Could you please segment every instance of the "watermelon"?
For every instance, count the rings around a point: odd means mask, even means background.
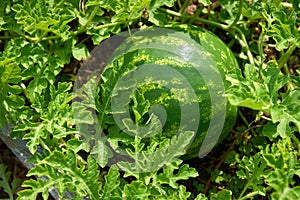
[[[115,50],[102,74],[100,82],[100,91],[101,123],[103,128],[109,130],[110,137],[123,136],[123,141],[130,140],[136,136],[142,138],[146,141],[160,132],[163,137],[171,138],[176,135],[191,131],[195,133],[193,140],[190,144],[183,159],[188,159],[198,156],[203,157],[217,144],[225,138],[234,125],[237,115],[237,108],[229,104],[225,97],[225,91],[230,85],[225,76],[228,73],[241,73],[236,60],[230,49],[216,36],[207,30],[191,25],[173,24],[162,27],[151,27],[136,32],[129,37]],[[122,142],[121,146],[126,147],[126,142]]]

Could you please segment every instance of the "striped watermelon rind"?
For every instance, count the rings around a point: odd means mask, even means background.
[[[112,56],[102,75],[100,88],[100,103],[108,120],[101,123],[106,128],[114,127],[117,123],[121,133],[127,140],[131,141],[135,133],[143,137],[143,129],[139,129],[139,133],[135,130],[130,130],[124,119],[130,118],[140,127],[147,126],[152,113],[156,114],[163,123],[162,133],[164,137],[170,137],[185,131],[193,131],[197,133],[183,158],[187,159],[207,154],[216,143],[222,141],[231,130],[235,122],[237,114],[237,108],[229,104],[224,97],[224,91],[229,85],[225,78],[225,73],[240,73],[238,65],[234,56],[230,50],[218,37],[206,30],[194,26],[173,24],[162,28],[149,28],[136,33],[119,46]],[[151,110],[154,105],[163,105],[165,110],[157,109]],[[152,131],[145,128],[145,134]],[[209,129],[211,134],[207,135]]]

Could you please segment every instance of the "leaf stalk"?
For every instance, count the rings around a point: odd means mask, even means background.
[[[188,6],[190,2],[190,0],[185,0],[185,2],[184,3],[180,9],[179,13],[182,14],[183,14],[185,10]]]
[[[238,12],[237,16],[236,16],[234,21],[228,26],[231,27],[232,27],[236,25],[240,18],[242,14],[243,2],[243,0],[239,0],[239,5]]]
[[[287,62],[294,51],[297,47],[297,44],[293,43],[295,44],[292,44],[288,50],[282,54],[278,61],[278,68],[281,69]]]

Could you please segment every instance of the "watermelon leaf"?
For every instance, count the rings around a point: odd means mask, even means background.
[[[196,177],[198,176],[198,172],[195,169],[191,168],[186,164],[182,165],[183,166],[177,167],[180,165],[177,163],[176,162],[175,166],[173,162],[173,165],[169,165],[164,168],[162,173],[158,174],[156,179],[157,183],[162,184],[169,184],[172,188],[177,189],[178,189],[179,185],[176,182],[179,180],[186,180],[190,178],[191,177]],[[174,174],[174,170],[177,169],[178,169],[178,172]]]
[[[5,122],[7,122],[7,119],[10,118],[9,113],[12,115],[23,106],[25,102],[23,97],[19,95],[23,92],[22,88],[18,85],[21,81],[21,70],[13,60],[15,59],[13,58],[8,58],[1,61],[0,62],[0,89],[1,87],[0,94],[0,129],[3,127]]]
[[[13,177],[13,180],[10,185],[10,183],[9,181],[11,178],[12,173],[9,171],[7,171],[7,167],[2,163],[0,165],[0,178],[1,176],[0,183],[0,188],[2,187],[7,194],[8,194],[9,198],[9,200],[11,200],[13,199],[13,195],[15,192],[17,188],[21,184],[21,180],[19,178],[15,177]]]
[[[57,1],[49,1],[51,2],[33,0],[31,1],[26,1],[22,3],[17,3],[13,5],[12,10],[16,12],[15,18],[18,24],[22,25],[24,30],[31,35],[35,35],[34,39],[38,40],[37,38],[43,37],[46,33],[51,32],[55,35],[59,36],[65,40],[69,37],[70,32],[68,31],[71,27],[67,24],[75,18],[75,13],[71,3],[64,2],[60,3]]]
[[[227,189],[220,191],[219,192],[215,194],[211,194],[210,199],[213,200],[220,200],[218,199],[227,200],[231,200],[232,198],[232,192],[229,190],[225,190]]]
[[[110,168],[106,176],[105,177],[105,183],[103,187],[101,192],[101,196],[103,200],[111,198],[117,197],[121,194],[118,193],[120,190],[121,183],[120,178],[120,174],[116,167],[114,167],[114,166]]]
[[[269,132],[264,132],[271,138],[279,135],[284,138],[291,135],[295,130],[291,127],[296,127],[296,129],[300,130],[300,118],[297,111],[300,105],[298,102],[300,97],[299,90],[295,90],[287,94],[280,94],[280,90],[288,83],[289,77],[281,73],[279,69],[275,67],[273,63],[268,63],[268,68],[261,72],[262,80],[259,80],[257,71],[254,65],[245,65],[245,78],[240,79],[227,76],[228,80],[231,81],[232,85],[228,91],[227,97],[231,104],[250,108],[256,110],[261,110],[270,113],[272,122],[277,125],[277,131],[272,134]],[[272,126],[270,121],[268,127]]]
[[[188,132],[184,133],[180,133],[178,137],[174,136],[170,139],[166,139],[161,141],[157,141],[153,140],[152,144],[149,145],[148,151],[143,151],[144,144],[141,143],[141,139],[137,138],[135,140],[132,144],[136,150],[134,152],[129,149],[127,151],[127,160],[133,160],[133,162],[126,162],[122,161],[118,162],[117,166],[122,170],[126,172],[126,176],[132,176],[139,177],[139,174],[142,173],[151,172],[159,170],[162,166],[168,165],[174,160],[176,160],[179,156],[184,155],[188,146],[194,137],[194,133]]]
[[[71,83],[59,83],[57,88],[50,86],[50,100],[48,104],[42,105],[38,105],[38,110],[40,118],[38,120],[41,122],[36,122],[37,119],[33,119],[34,121],[29,120],[25,120],[23,124],[19,124],[14,127],[14,132],[25,131],[25,135],[23,137],[24,140],[29,140],[27,144],[31,153],[35,153],[39,144],[40,144],[41,140],[45,142],[45,144],[50,146],[44,146],[44,148],[48,148],[56,144],[59,139],[76,132],[72,127],[74,123],[72,119],[72,108],[68,103],[75,97],[69,91],[72,87]]]
[[[290,127],[291,126],[296,126],[299,132],[300,130],[300,115],[298,111],[300,108],[300,104],[298,103],[300,99],[300,91],[298,90],[294,90],[296,91],[293,91],[289,94],[284,96],[282,103],[275,106],[271,108],[271,112],[272,120],[273,123],[278,123],[277,129],[277,133],[283,138],[285,138],[290,135],[294,133],[293,132]]]
[[[67,190],[72,193],[74,192],[73,198],[82,198],[86,196],[86,190],[92,198],[98,198],[101,185],[97,184],[99,176],[98,166],[96,160],[90,155],[87,160],[87,164],[86,168],[82,168],[85,166],[78,167],[77,165],[78,159],[72,150],[69,150],[65,153],[57,151],[53,151],[48,157],[43,160],[28,172],[28,175],[45,176],[43,175],[47,174],[47,179],[39,178],[35,181],[36,180],[29,180],[24,182],[23,186],[32,188],[20,191],[18,199],[35,199],[38,193],[42,193],[44,199],[47,199],[48,195],[48,190],[55,186],[58,190],[60,196],[64,196]]]

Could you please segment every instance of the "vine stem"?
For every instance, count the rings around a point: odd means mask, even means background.
[[[28,40],[34,43],[37,43],[41,41],[45,41],[59,38],[61,37],[57,35],[46,37],[42,37],[36,38],[38,37],[32,37],[25,35],[24,37]],[[46,35],[45,33],[44,35]]]
[[[180,9],[179,13],[182,14],[183,14],[185,10],[188,6],[190,2],[190,0],[185,0],[185,1],[183,5]]]
[[[278,68],[281,69],[287,62],[294,51],[297,47],[297,44],[293,43],[295,44],[292,44],[288,50],[282,54],[278,61]]]
[[[255,196],[255,195],[262,194],[260,195],[264,195],[259,192],[261,191],[257,191],[250,193],[238,199],[241,200],[245,200]]]
[[[182,6],[181,1],[179,0],[177,0],[177,3],[180,9]]]
[[[12,36],[7,35],[5,36],[0,36],[0,40],[5,40],[12,39],[14,37]]]
[[[101,29],[109,27],[114,26],[121,24],[121,22],[116,22],[112,23],[101,25],[94,27],[94,29]]]
[[[236,16],[234,21],[228,26],[231,27],[232,27],[236,25],[240,18],[242,14],[243,2],[243,0],[239,0],[239,5],[238,12],[237,16]]]
[[[194,13],[189,21],[189,25],[190,24],[194,23],[195,18],[197,18],[199,16],[203,9],[203,6],[199,7],[201,8],[198,8],[196,12],[195,11],[195,15]]]
[[[228,26],[224,24],[219,23],[205,19],[201,19],[203,18],[196,17],[195,20],[195,21],[211,25],[222,29],[227,30],[228,28]],[[173,16],[184,19],[189,19],[192,17],[190,16],[184,15],[172,10],[162,8],[158,8],[159,11],[164,12]]]
[[[236,36],[238,35],[234,35],[235,39],[237,39],[242,47],[243,48],[245,49],[247,56],[249,60],[250,64],[255,64],[255,62],[252,54],[249,47],[246,39],[244,34],[243,33],[238,27],[235,26],[230,28],[234,29],[234,30],[239,33],[240,37],[240,38]]]
[[[89,17],[86,23],[85,24],[80,30],[76,31],[78,33],[76,34],[83,32],[86,28],[91,22],[97,13],[100,8],[100,6],[97,6],[93,11]]]
[[[241,38],[241,39],[235,36],[237,35],[234,35],[235,39],[237,39],[242,47],[244,48],[247,54],[249,61],[251,64],[255,64],[255,62],[252,54],[249,47],[246,39],[244,34],[243,33],[239,28],[235,26],[238,22],[242,14],[243,2],[245,1],[241,0],[239,2],[239,4],[238,13],[234,20],[230,25],[225,28],[228,30],[233,29],[237,32],[238,32]]]
[[[61,5],[65,3],[65,0],[61,0],[56,6],[54,9],[55,12]]]
[[[263,67],[263,64],[265,57],[263,52],[264,48],[263,50],[264,46],[264,40],[265,34],[266,36],[265,30],[264,28],[261,29],[261,33],[258,40],[258,44],[259,60],[259,73],[260,75]]]
[[[253,122],[249,123],[248,121],[241,111],[239,109],[239,115],[243,121],[246,126],[249,127],[250,127]],[[250,130],[252,134],[256,137],[258,135],[254,132],[256,131]]]

